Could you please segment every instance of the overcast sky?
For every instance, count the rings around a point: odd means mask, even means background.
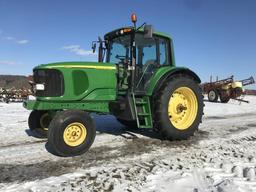
[[[210,75],[217,76],[224,78],[234,74],[237,79],[247,78],[252,75],[256,76],[256,1],[252,0],[150,0],[131,0],[127,1],[115,0],[102,1],[70,0],[0,0],[0,74],[30,74],[33,67],[39,64],[60,61],[85,61],[96,60],[96,56],[91,53],[91,41],[96,40],[99,35],[102,36],[107,32],[123,26],[131,25],[130,16],[131,12],[136,12],[138,17],[138,23],[146,22],[154,25],[155,30],[165,32],[171,35],[174,41],[175,50],[176,64],[180,66],[187,66],[199,74],[203,81],[209,80]]]

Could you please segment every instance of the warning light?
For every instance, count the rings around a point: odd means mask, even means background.
[[[131,19],[133,23],[136,23],[137,22],[137,18],[136,14],[133,13],[131,16]]]

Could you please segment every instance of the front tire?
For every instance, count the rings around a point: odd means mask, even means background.
[[[158,130],[163,137],[170,140],[177,140],[186,139],[193,135],[196,130],[197,130],[202,118],[203,114],[203,96],[200,88],[198,84],[194,79],[189,76],[185,75],[175,75],[169,79],[167,83],[163,86],[161,91],[157,96],[157,100],[155,104],[154,122],[154,129]]]
[[[48,142],[52,153],[59,156],[75,156],[80,155],[84,153],[89,149],[93,142],[95,138],[96,132],[96,128],[94,123],[92,119],[88,113],[83,111],[77,110],[68,110],[64,111],[58,112],[50,124],[48,134]]]
[[[51,119],[50,115],[48,111],[39,110],[35,110],[31,112],[28,121],[29,129],[34,133],[36,137],[41,138],[47,138],[47,135],[48,129]]]

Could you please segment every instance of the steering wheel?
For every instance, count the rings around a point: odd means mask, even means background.
[[[120,60],[120,63],[125,63],[129,61],[129,58],[128,60],[126,56],[118,55],[117,55],[114,57]]]

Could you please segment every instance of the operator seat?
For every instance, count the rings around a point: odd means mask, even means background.
[[[157,61],[153,59],[149,60],[148,59],[142,67],[142,70],[140,75],[139,76],[139,80],[137,86],[138,89],[143,90],[147,87],[148,84],[150,79],[158,66]]]
[[[143,73],[147,73],[154,72],[154,71],[158,66],[157,61],[153,59],[149,59],[151,60],[147,60],[146,62],[143,66],[143,71],[142,69]]]

